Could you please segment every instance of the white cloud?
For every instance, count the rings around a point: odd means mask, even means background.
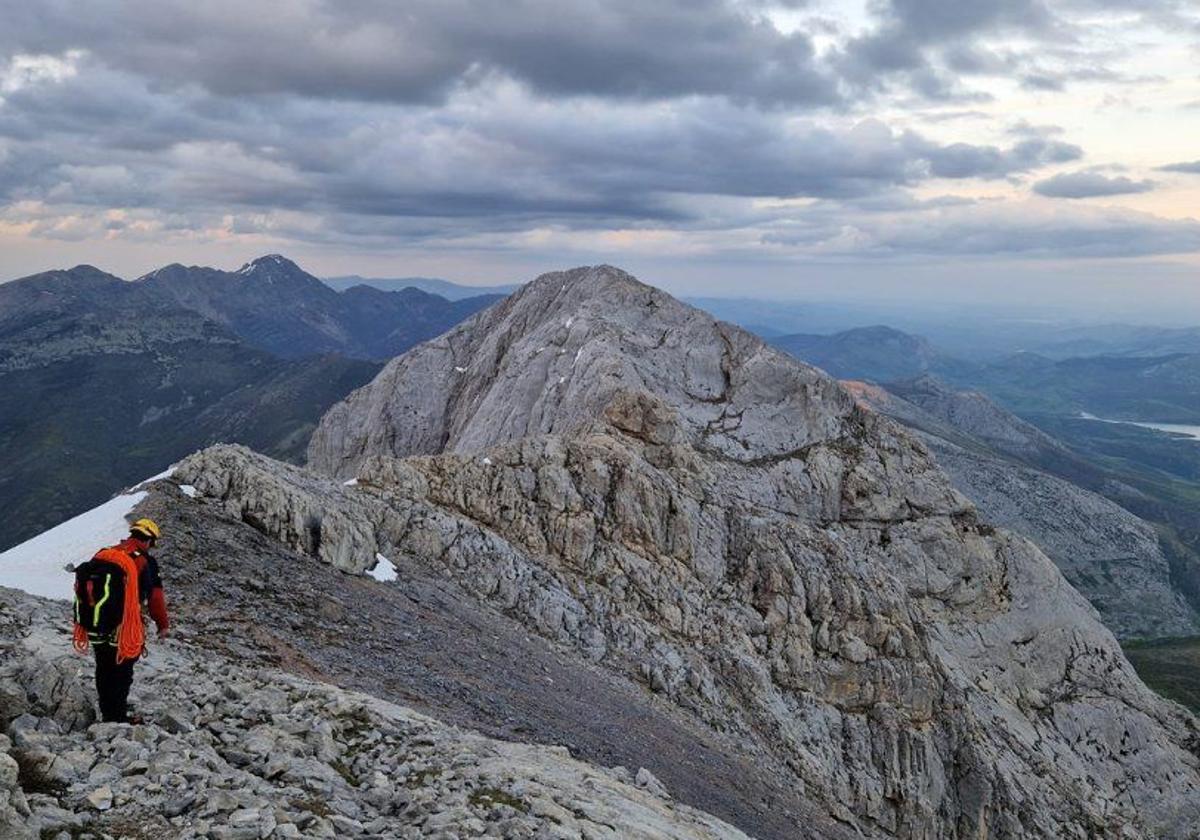
[[[17,53],[9,58],[6,67],[0,67],[0,95],[11,94],[32,86],[49,83],[59,83],[77,75],[79,62],[87,55],[83,50],[73,49],[59,55]]]

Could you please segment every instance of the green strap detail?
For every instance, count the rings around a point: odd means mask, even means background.
[[[93,626],[99,625],[100,611],[102,607],[106,602],[110,596],[110,587],[112,575],[110,574],[106,575],[104,593],[103,597],[95,604],[93,612]]]

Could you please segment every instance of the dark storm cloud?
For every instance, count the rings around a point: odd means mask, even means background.
[[[1188,162],[1179,162],[1158,167],[1159,171],[1194,174],[1200,174],[1200,160]]]
[[[5,0],[0,52],[58,53],[85,47],[106,64],[173,86],[199,84],[220,95],[294,94],[310,97],[399,102],[437,102],[451,90],[497,73],[515,78],[542,92],[639,98],[719,94],[767,103],[829,103],[836,99],[835,81],[817,66],[811,42],[804,33],[782,34],[759,14],[762,4],[719,0],[610,0],[604,3],[523,0],[500,4],[481,0],[411,0],[402,4],[370,0],[343,3],[330,0],[192,3],[179,0],[103,0],[81,4],[62,0],[28,3]]]
[[[958,0],[891,0],[888,5],[891,25],[917,43],[937,43],[980,32],[1007,28],[1022,31],[1037,31],[1051,28],[1057,23],[1044,4],[1038,0],[973,0],[969,3]]]
[[[1124,176],[1108,177],[1097,172],[1085,172],[1064,173],[1036,182],[1032,190],[1040,195],[1048,197],[1073,199],[1143,193],[1154,189],[1156,183],[1150,180],[1134,180]]]
[[[1110,67],[1127,53],[1123,45],[1088,43],[1089,28],[1072,19],[1072,14],[1133,14],[1144,24],[1173,30],[1198,27],[1194,9],[1182,0],[1080,0],[1070,3],[1024,0],[880,0],[875,6],[880,21],[874,29],[845,43],[837,52],[834,63],[845,80],[860,90],[884,90],[898,85],[931,100],[968,101],[979,95],[970,88],[971,76],[994,76],[1014,79],[1025,89],[1056,92],[1078,82],[1144,83],[1147,79],[1122,75]],[[993,40],[1014,34],[1033,45],[996,47]]]
[[[918,82],[915,89],[931,98],[950,99],[962,96],[954,77],[959,74],[1011,73],[1019,60],[1018,55],[996,53],[974,42],[977,36],[1008,31],[1039,34],[1055,29],[1058,23],[1042,3],[1032,0],[887,0],[878,5],[882,21],[874,31],[849,41],[840,52],[837,66],[849,81],[866,88],[879,88],[897,75]]]
[[[942,147],[930,152],[929,157],[932,173],[938,177],[953,178],[977,177],[982,178],[999,178],[1036,169],[1046,165],[1077,160],[1082,156],[1082,149],[1075,145],[1034,136],[1005,149],[994,146],[982,146],[958,143]]]

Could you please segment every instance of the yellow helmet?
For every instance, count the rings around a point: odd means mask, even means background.
[[[134,522],[130,527],[130,534],[156,540],[160,539],[161,533],[159,526],[153,521],[147,518],[143,518]]]

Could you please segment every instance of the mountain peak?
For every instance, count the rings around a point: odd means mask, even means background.
[[[79,265],[69,269],[57,269],[17,279],[0,285],[0,320],[19,322],[35,310],[56,307],[104,296],[114,289],[118,295],[129,290],[129,286],[122,279],[90,265]]]
[[[272,274],[304,272],[296,263],[279,254],[268,254],[252,260],[241,267],[236,273],[243,275],[257,274],[267,272]]]
[[[557,300],[572,306],[578,306],[593,300],[599,300],[607,305],[613,303],[615,293],[620,299],[627,295],[649,295],[667,300],[672,300],[669,295],[638,280],[631,274],[611,265],[603,264],[592,266],[581,266],[561,271],[545,273],[520,289],[516,296],[527,299],[533,297],[544,301]]]
[[[612,266],[600,265],[544,274],[501,303],[391,363],[374,382],[331,411],[313,437],[309,461],[321,471],[350,474],[369,453],[401,455],[476,451],[531,435],[568,433],[588,426],[629,402],[622,394],[649,394],[666,406],[679,439],[691,438],[733,460],[777,457],[840,433],[854,402],[827,377],[766,347],[759,338],[686,304]],[[812,409],[806,423],[779,423],[780,406],[803,413]],[[400,429],[392,427],[391,418],[405,417]]]

